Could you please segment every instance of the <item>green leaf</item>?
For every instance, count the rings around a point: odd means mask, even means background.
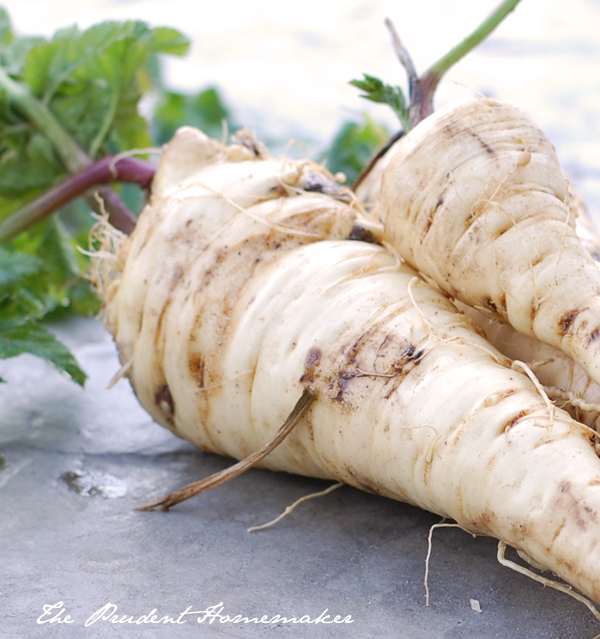
[[[38,318],[51,315],[54,319],[68,311],[72,311],[89,316],[99,313],[100,301],[84,274],[88,267],[87,258],[78,250],[77,239],[68,232],[58,216],[54,216],[21,235],[14,242],[14,248],[0,247],[0,319],[21,315]],[[82,230],[81,241],[87,243],[86,234]],[[6,281],[10,286],[1,287],[1,281]]]
[[[94,291],[90,282],[81,275],[69,285],[67,291],[68,307],[63,307],[47,317],[60,317],[63,313],[74,312],[87,316],[95,316],[101,311],[101,300]]]
[[[9,74],[17,76],[21,74],[27,58],[31,50],[43,42],[43,37],[29,36],[15,39],[6,47],[0,50],[0,65],[5,68]]]
[[[0,196],[7,197],[18,197],[32,192],[36,193],[53,185],[63,172],[59,160],[47,138],[40,134],[34,133],[18,148],[7,149],[0,157]]]
[[[4,45],[9,43],[13,36],[12,30],[12,26],[9,14],[4,7],[0,6],[0,45]]]
[[[97,58],[102,58],[106,49],[116,42],[140,32],[149,31],[143,24],[130,21],[122,23],[109,21],[91,27],[81,34],[76,26],[60,30],[54,36],[52,41],[38,46],[27,59],[22,77],[35,93],[48,103],[61,88],[75,85],[84,79],[88,81],[94,77],[94,71],[90,72],[89,66]]]
[[[69,237],[64,227],[57,216],[48,219],[44,234],[36,252],[43,262],[47,271],[54,282],[60,283],[65,282],[79,275],[79,268],[73,247],[70,242]]]
[[[34,96],[43,97],[48,81],[55,56],[59,53],[60,47],[57,43],[50,43],[45,41],[41,41],[29,51],[24,62],[21,75],[23,79],[27,84]]]
[[[82,33],[75,26],[56,33],[52,41],[40,44],[31,51],[24,66],[23,78],[35,95],[48,105],[61,124],[91,157],[98,157],[111,140],[118,145],[118,150],[150,144],[148,125],[138,112],[137,107],[142,94],[140,81],[147,83],[149,76],[145,69],[153,55],[157,53],[184,54],[190,41],[178,31],[164,27],[152,29],[142,21],[108,21],[91,27]]]
[[[209,87],[194,95],[190,95],[174,92],[165,92],[156,110],[153,122],[155,140],[157,144],[164,144],[172,137],[178,127],[185,124],[199,128],[208,135],[215,138],[221,138],[223,131],[223,122],[226,122],[230,130],[238,128],[229,110],[216,87]]]
[[[42,358],[78,383],[83,384],[85,375],[68,349],[56,339],[52,333],[40,325],[39,320],[45,316],[56,307],[56,302],[51,293],[52,280],[47,265],[39,256],[18,252],[13,248],[0,245],[0,359],[14,357],[24,353],[29,353]],[[54,259],[55,271],[66,271],[79,268],[64,256]],[[58,239],[50,240],[57,232],[46,229],[43,238],[46,242],[46,248],[59,243]],[[34,244],[33,238],[28,244],[22,239],[22,247],[31,248]],[[62,251],[69,252],[65,246]]]
[[[203,126],[207,129],[222,129],[223,121],[228,119],[230,115],[229,111],[222,100],[216,88],[211,87],[198,94],[192,104],[194,112],[199,118],[203,120]]]
[[[390,132],[384,125],[372,119],[368,115],[364,115],[363,123],[351,122],[344,123],[336,135],[329,149],[324,155],[328,169],[333,173],[342,172],[347,176],[348,183],[352,183],[373,154],[390,138]]]
[[[40,319],[55,305],[46,294],[47,281],[42,260],[33,255],[23,254],[7,247],[0,247],[0,319],[4,320],[22,317]]]
[[[400,120],[405,130],[409,130],[409,115],[403,91],[400,87],[385,84],[380,79],[363,73],[364,80],[353,80],[349,83],[365,92],[361,97],[368,99],[374,102],[388,104],[394,111]]]
[[[160,27],[152,29],[151,36],[151,47],[154,52],[167,53],[172,55],[181,56],[185,55],[188,51],[190,46],[190,40],[179,31],[168,27]]]
[[[59,315],[67,309],[86,315],[93,315],[100,311],[100,301],[93,291],[88,280],[83,277],[82,266],[78,257],[82,254],[77,251],[75,241],[70,236],[58,217],[54,216],[47,221],[46,228],[41,241],[37,247],[36,253],[43,262],[49,280],[48,295],[52,296],[54,303],[53,316]]]
[[[17,84],[29,90],[82,149],[95,158],[110,151],[116,153],[134,147],[151,146],[148,123],[138,113],[142,80],[147,86],[151,75],[145,68],[157,53],[183,54],[189,46],[189,40],[176,30],[165,27],[153,29],[141,21],[107,21],[81,31],[75,25],[58,31],[49,42],[41,38],[16,37],[12,32],[9,17],[5,10],[0,10],[0,64]],[[7,83],[0,92],[0,216],[10,213],[57,182],[66,172],[56,148],[52,148],[44,130],[36,130],[31,118],[18,111],[18,103],[12,103]]]
[[[1,296],[12,290],[14,286],[23,284],[29,278],[38,275],[42,267],[42,263],[40,259],[32,255],[22,254],[10,251],[0,246],[0,296]]]
[[[83,386],[86,379],[86,375],[79,366],[75,358],[65,346],[48,330],[35,321],[25,318],[16,318],[8,320],[0,320],[0,359],[11,358],[26,353],[42,358],[75,382]]]
[[[157,54],[183,55],[189,47],[189,40],[178,31],[165,27],[154,29],[142,21],[104,22],[82,31],[76,25],[57,31],[51,39],[18,36],[13,32],[8,12],[0,6],[0,218],[17,210],[65,177],[68,171],[81,164],[82,150],[93,158],[151,144],[148,122],[137,112],[142,90],[149,90],[158,76]],[[42,357],[82,384],[84,377],[72,356],[38,321],[73,311],[90,315],[99,311],[100,302],[84,274],[89,262],[77,249],[75,237],[85,239],[91,223],[88,206],[80,200],[61,211],[67,226],[58,217],[36,224],[7,245],[0,245],[0,358],[27,352]]]

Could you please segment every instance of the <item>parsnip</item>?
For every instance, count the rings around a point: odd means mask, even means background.
[[[376,244],[380,232],[351,202],[322,193],[340,191],[327,175],[308,163],[288,163],[259,158],[242,146],[223,148],[190,128],[181,130],[163,153],[149,206],[144,211],[133,234],[115,255],[102,258],[98,269],[105,296],[105,323],[114,336],[130,381],[140,401],[157,421],[196,445],[240,459],[269,442],[305,388],[312,389],[318,397],[300,424],[261,464],[267,468],[339,480],[365,490],[414,504],[452,519],[469,532],[495,536],[560,575],[596,601],[600,599],[600,465],[587,430],[541,395],[533,382],[490,346],[444,296],[425,284],[391,252]],[[348,241],[349,237],[369,237],[376,242]]]
[[[576,419],[595,429],[600,427],[598,421],[600,405],[600,386],[568,355],[559,349],[542,342],[535,338],[518,332],[502,319],[490,312],[475,308],[454,299],[460,310],[469,316],[484,332],[487,338],[498,350],[511,359],[523,361],[530,366],[553,399]],[[600,241],[586,206],[575,190],[571,182],[567,181],[568,190],[566,201],[569,207],[569,217],[575,221],[575,230],[584,247],[588,250],[597,263],[600,258]],[[372,168],[356,190],[356,195],[362,204],[375,215],[377,214],[383,176],[399,143],[396,143]]]
[[[572,358],[562,351],[531,337],[517,332],[508,324],[463,303],[456,302],[457,307],[472,319],[477,326],[482,329],[488,341],[502,353],[513,360],[521,361],[528,365],[544,387],[549,397],[568,412],[572,417],[597,431],[600,429],[600,385],[593,381],[586,372]]]
[[[415,268],[435,281],[447,294],[472,306],[486,308],[508,322],[518,331],[561,349],[575,359],[596,382],[600,382],[600,271],[575,233],[575,223],[567,202],[567,186],[550,143],[541,131],[518,109],[492,99],[476,98],[448,106],[421,122],[400,141],[383,177],[379,211],[389,236],[402,257]]]

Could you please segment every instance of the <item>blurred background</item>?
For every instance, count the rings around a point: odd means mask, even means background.
[[[305,0],[300,3],[281,0],[225,1],[183,0],[3,0],[18,33],[50,35],[58,28],[76,23],[83,28],[101,20],[134,18],[147,21],[153,26],[166,25],[181,29],[193,42],[186,58],[164,60],[165,82],[176,91],[192,93],[215,84],[238,123],[248,126],[282,152],[289,137],[300,141],[314,157],[330,143],[343,121],[361,119],[365,111],[394,129],[398,126],[389,107],[369,103],[347,82],[365,72],[380,77],[390,84],[404,84],[404,73],[394,55],[383,19],[391,17],[421,73],[480,23],[495,8],[499,0]],[[555,143],[562,164],[600,219],[600,0],[523,0],[517,8],[487,40],[449,72],[438,91],[437,106],[475,91],[502,98],[524,108]]]

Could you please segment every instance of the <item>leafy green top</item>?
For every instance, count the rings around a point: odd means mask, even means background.
[[[0,219],[21,208],[35,197],[99,157],[134,148],[146,148],[152,145],[148,124],[138,112],[138,102],[152,82],[149,64],[159,52],[182,56],[189,47],[188,39],[172,28],[151,28],[142,21],[104,22],[83,31],[74,26],[59,30],[51,39],[15,35],[7,11],[0,6]],[[84,243],[92,220],[79,203],[63,213],[63,221],[57,218],[42,222],[20,236],[10,245],[0,245],[0,359],[28,352],[41,357],[82,385],[85,377],[72,355],[38,322],[42,319],[69,309],[88,314],[97,312],[100,304],[83,275],[87,261],[76,248],[78,243]]]
[[[153,53],[184,54],[189,43],[179,32],[168,28],[151,29],[145,23],[136,21],[100,23],[82,32],[75,26],[59,30],[50,41],[32,37],[18,38],[12,33],[6,12],[0,8],[0,62],[3,72],[46,107],[69,135],[91,159],[124,149],[145,148],[151,144],[147,123],[138,112],[138,102],[148,81],[145,67]],[[30,199],[33,190],[45,190],[67,174],[67,170],[48,136],[19,106],[15,107],[14,98],[9,88],[0,81],[0,216],[20,205],[18,201]]]
[[[379,103],[388,104],[393,110],[398,117],[404,129],[407,130],[410,128],[409,121],[409,113],[404,93],[400,87],[386,84],[378,78],[367,74],[363,74],[364,80],[353,80],[349,83],[358,88],[364,92],[361,96],[374,102]]]

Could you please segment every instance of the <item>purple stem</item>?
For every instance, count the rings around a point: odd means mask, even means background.
[[[107,156],[78,173],[72,175],[64,181],[0,222],[0,241],[9,241],[23,231],[51,214],[64,205],[93,188],[117,182],[138,184],[142,188],[149,191],[156,169],[148,162],[132,158],[124,158],[117,160],[115,156]],[[136,218],[122,203],[116,194],[106,189],[101,189],[101,195],[107,199],[106,206],[109,213],[109,220],[113,226],[129,235],[135,226]]]

